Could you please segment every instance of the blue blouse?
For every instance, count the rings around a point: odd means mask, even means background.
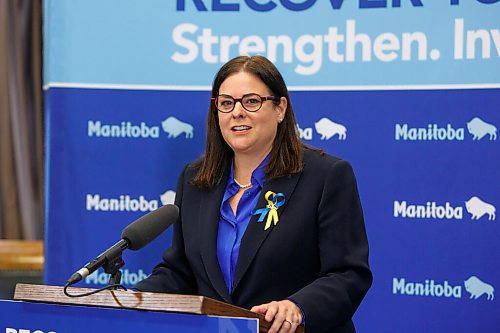
[[[229,178],[220,208],[220,216],[217,243],[217,255],[220,267],[226,284],[230,293],[232,293],[235,273],[241,242],[246,229],[253,214],[265,181],[265,167],[270,157],[269,154],[253,172],[251,178],[252,187],[245,190],[238,204],[235,215],[230,205],[229,200],[239,191],[239,187],[234,180],[234,160],[232,163]]]

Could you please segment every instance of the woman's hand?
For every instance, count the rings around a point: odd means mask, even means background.
[[[302,314],[300,309],[294,302],[287,300],[275,301],[252,307],[250,311],[263,315],[264,315],[267,322],[273,322],[267,333],[293,333],[302,321]]]

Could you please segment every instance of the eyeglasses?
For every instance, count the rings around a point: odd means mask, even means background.
[[[276,96],[261,96],[254,93],[244,94],[241,98],[233,98],[232,96],[223,94],[219,95],[215,98],[211,98],[211,101],[214,102],[215,106],[220,112],[224,113],[228,113],[233,111],[237,102],[239,102],[246,111],[253,112],[260,110],[262,106],[264,101],[270,100],[274,101]]]

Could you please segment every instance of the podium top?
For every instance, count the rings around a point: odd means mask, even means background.
[[[119,308],[165,312],[173,312],[206,315],[247,318],[255,318],[259,319],[259,331],[263,332],[267,332],[271,325],[265,321],[263,316],[252,312],[243,308],[232,305],[203,296],[171,294],[143,292],[134,292],[119,290],[106,290],[89,296],[72,298],[67,296],[63,293],[64,288],[59,286],[34,285],[30,284],[17,284],[15,290],[14,299],[16,300],[49,303],[101,307]],[[69,287],[67,292],[74,293],[84,293],[94,290],[87,288],[81,288]],[[299,333],[304,333],[304,329],[301,325],[296,332]]]

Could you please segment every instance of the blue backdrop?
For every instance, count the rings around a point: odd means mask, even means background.
[[[375,282],[354,318],[359,332],[490,332],[500,325],[500,307],[494,291],[500,286],[500,230],[495,212],[500,203],[500,152],[497,128],[500,124],[500,63],[499,0],[410,1],[370,0],[351,1],[279,0],[75,1],[45,1],[44,74],[46,113],[46,283],[62,285],[74,271],[118,240],[122,229],[136,218],[173,200],[177,177],[186,162],[196,159],[203,151],[210,84],[220,65],[238,54],[263,54],[273,60],[283,74],[290,90],[302,140],[352,162],[357,176],[370,244],[370,260]],[[170,230],[139,252],[126,252],[123,282],[130,286],[146,276],[170,242]],[[106,285],[107,277],[100,271],[81,283],[90,287]]]

